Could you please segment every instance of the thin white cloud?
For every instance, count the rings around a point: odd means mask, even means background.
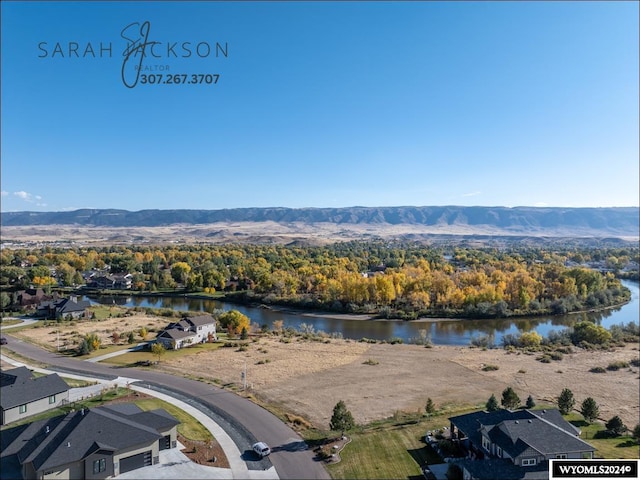
[[[472,192],[461,195],[464,197],[470,197],[480,195],[483,193],[480,191],[474,191],[476,192]]]
[[[5,196],[9,195],[9,192],[5,191],[1,191],[1,196]]]
[[[44,207],[48,205],[41,201],[43,196],[38,195],[34,195],[28,192],[24,191],[13,192],[13,195],[29,203],[33,203],[37,206]],[[9,193],[7,192],[3,192],[3,196]]]

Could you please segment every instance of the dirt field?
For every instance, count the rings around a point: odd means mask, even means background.
[[[155,317],[142,314],[124,317],[115,317],[97,321],[84,320],[72,322],[76,325],[70,325],[66,323],[56,324],[48,327],[44,326],[28,330],[29,337],[35,341],[52,349],[57,349],[59,340],[60,350],[75,349],[80,338],[89,333],[95,333],[100,337],[102,346],[114,346],[112,335],[114,331],[118,332],[121,338],[118,344],[123,345],[127,343],[128,332],[134,331],[136,343],[142,341],[138,333],[143,325],[148,331],[151,329],[160,330],[173,320],[165,317]],[[156,334],[151,332],[146,338],[153,339]],[[121,311],[114,308],[114,312]]]
[[[199,355],[197,360],[187,357],[179,358],[169,366],[174,372],[189,371],[197,375],[240,383],[240,374],[246,360],[248,384],[263,398],[282,404],[293,412],[304,416],[318,426],[327,426],[333,406],[340,399],[344,400],[358,422],[365,422],[393,415],[396,410],[407,411],[421,410],[429,396],[438,405],[449,403],[484,403],[493,392],[499,400],[503,389],[512,385],[524,403],[529,393],[537,400],[553,401],[563,388],[570,388],[575,395],[577,408],[584,398],[591,396],[598,402],[602,419],[607,419],[617,414],[632,427],[639,421],[639,383],[638,367],[600,374],[588,372],[594,366],[606,367],[615,360],[629,361],[638,356],[638,350],[631,346],[611,352],[580,351],[564,356],[563,360],[546,364],[537,361],[535,355],[509,354],[502,350],[482,350],[463,347],[438,346],[431,349],[410,345],[367,344],[332,340],[330,344],[308,342],[281,343],[277,340],[263,339],[257,344],[252,344],[247,352],[224,349]],[[499,365],[499,370],[486,372],[481,369],[486,364]],[[376,364],[364,364],[369,360]]]
[[[327,427],[333,406],[340,400],[344,400],[358,422],[365,422],[393,415],[395,411],[420,411],[429,397],[438,405],[450,403],[483,404],[493,392],[500,401],[502,389],[512,385],[524,403],[529,393],[537,400],[553,401],[564,387],[571,389],[576,399],[576,409],[587,396],[593,397],[600,406],[600,417],[606,420],[618,414],[629,427],[635,426],[640,416],[640,385],[639,368],[633,367],[599,374],[588,372],[593,367],[605,367],[617,360],[629,361],[639,356],[638,345],[631,345],[611,351],[599,352],[578,350],[559,361],[544,364],[536,360],[537,355],[510,354],[500,349],[482,351],[476,348],[449,346],[424,347],[412,345],[369,344],[333,339],[326,343],[293,338],[290,343],[282,343],[278,337],[265,337],[250,343],[246,352],[234,348],[225,348],[171,360],[163,359],[161,367],[177,374],[189,374],[241,385],[241,373],[246,365],[248,385],[258,397],[281,404],[289,411],[303,416],[318,426]],[[94,322],[80,322],[61,331],[60,338],[71,341],[75,335],[97,331],[106,345],[112,344],[110,335],[114,328],[120,333],[141,328],[162,328],[168,319],[140,315]],[[57,335],[54,326],[29,330],[29,336],[55,348]],[[497,365],[500,369],[493,371],[482,371],[484,365]]]

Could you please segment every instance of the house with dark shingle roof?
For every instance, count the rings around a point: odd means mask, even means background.
[[[591,459],[596,449],[579,438],[580,430],[565,420],[557,409],[545,410],[520,410],[512,411],[503,409],[493,412],[482,411],[449,418],[451,426],[451,439],[460,443],[468,453],[467,458],[459,464],[465,474],[464,478],[477,479],[532,479],[548,477],[548,460],[553,459]]]
[[[69,387],[66,382],[56,374],[37,377],[26,367],[17,368],[0,372],[0,403],[2,414],[2,425],[7,424],[60,406],[69,401]]]
[[[198,315],[200,316],[186,317],[182,318],[179,322],[171,323],[161,332],[156,336],[156,342],[162,343],[168,349],[178,349],[193,344],[209,341],[209,339],[216,340],[216,320],[210,315]]]
[[[50,319],[66,318],[69,316],[72,318],[79,318],[84,316],[88,307],[90,307],[90,301],[80,300],[74,296],[53,301],[41,302],[38,308],[38,314]]]
[[[177,426],[180,422],[163,409],[144,412],[134,404],[121,404],[74,411],[68,414],[34,422],[25,427],[17,427],[3,432],[1,455],[5,460],[20,463],[24,479],[36,478],[104,479],[159,462],[159,450],[177,447]]]

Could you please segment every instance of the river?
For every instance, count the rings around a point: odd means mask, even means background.
[[[181,311],[198,311],[211,312],[215,309],[229,310],[236,309],[249,317],[252,323],[271,326],[275,320],[283,320],[284,326],[298,329],[303,322],[327,333],[337,332],[345,338],[355,339],[368,338],[379,340],[388,340],[397,336],[407,343],[420,334],[420,330],[427,330],[434,344],[447,345],[468,345],[471,339],[483,335],[493,335],[495,344],[500,344],[503,335],[534,330],[545,337],[551,330],[561,330],[583,320],[590,320],[607,328],[613,325],[639,321],[639,283],[630,281],[622,281],[624,285],[631,290],[632,296],[631,301],[622,307],[594,313],[582,313],[558,316],[520,317],[515,319],[451,320],[417,320],[413,321],[356,319],[335,318],[328,314],[313,314],[286,312],[274,309],[245,306],[212,300],[192,299],[181,297],[135,296],[85,296],[91,303],[115,304],[127,307],[137,307],[169,308]]]

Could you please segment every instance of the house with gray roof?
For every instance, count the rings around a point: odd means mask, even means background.
[[[74,411],[67,414],[34,422],[26,426],[3,431],[1,456],[4,462],[12,462],[20,465],[23,479],[65,478],[70,479],[104,479],[159,462],[159,450],[177,447],[177,426],[180,422],[163,409],[144,412],[134,404],[121,404]]]
[[[167,349],[178,349],[190,345],[217,339],[216,330],[216,320],[210,315],[201,315],[197,316],[190,316],[182,318],[179,322],[170,323],[164,330],[157,335],[156,342],[162,343]]]
[[[50,319],[55,319],[71,317],[72,318],[79,318],[85,316],[87,307],[90,307],[90,301],[80,300],[75,296],[72,296],[68,298],[63,298],[58,300],[41,302],[38,307],[38,314]]]
[[[504,409],[493,412],[482,411],[449,418],[451,439],[458,442],[467,453],[467,458],[459,464],[465,474],[464,478],[475,479],[535,479],[548,477],[548,460],[553,459],[591,459],[596,449],[579,438],[580,430],[565,420],[557,409],[543,410],[519,410],[513,411]]]
[[[2,415],[2,425],[10,423],[61,406],[69,401],[69,387],[66,382],[56,374],[37,377],[26,367],[17,368],[0,372],[0,403]]]

